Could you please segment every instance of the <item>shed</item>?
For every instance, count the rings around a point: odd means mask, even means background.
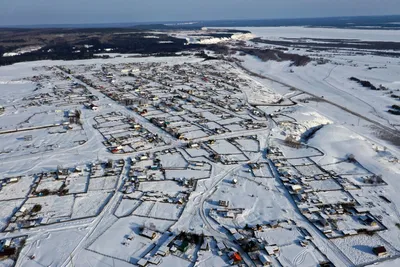
[[[15,178],[10,178],[9,181],[9,183],[16,183],[20,180],[19,179],[18,177],[13,177]]]
[[[10,239],[6,239],[5,244],[4,242],[4,247],[8,248],[9,247],[11,246],[12,241],[11,237]]]
[[[373,250],[374,254],[378,256],[378,257],[382,257],[388,255],[388,253],[385,247],[383,246],[376,246],[378,247],[374,247]]]

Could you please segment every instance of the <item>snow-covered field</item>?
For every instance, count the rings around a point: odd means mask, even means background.
[[[258,37],[267,37],[272,39],[275,38],[277,39],[282,38],[315,38],[338,39],[347,39],[371,41],[400,41],[397,30],[388,30],[350,29],[324,28],[312,27],[238,27],[236,29],[249,31]]]

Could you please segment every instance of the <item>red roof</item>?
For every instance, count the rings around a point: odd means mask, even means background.
[[[236,262],[237,261],[241,261],[242,259],[239,253],[237,252],[236,252],[232,255],[232,259]]]

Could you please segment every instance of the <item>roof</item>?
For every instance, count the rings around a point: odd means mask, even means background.
[[[238,252],[234,252],[231,258],[235,261],[241,261],[242,259],[239,253]]]
[[[387,251],[385,247],[383,246],[377,246],[379,247],[374,247],[373,250],[374,253],[378,254],[382,253],[386,253]]]
[[[148,260],[147,260],[143,258],[141,259],[137,262],[137,265],[142,266],[146,266],[148,264]]]

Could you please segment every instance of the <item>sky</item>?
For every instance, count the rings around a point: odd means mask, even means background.
[[[0,26],[13,25],[58,24],[114,23],[139,22],[174,21],[222,20],[227,19],[262,19],[320,17],[378,15],[393,15],[400,14],[400,0],[0,0]]]

